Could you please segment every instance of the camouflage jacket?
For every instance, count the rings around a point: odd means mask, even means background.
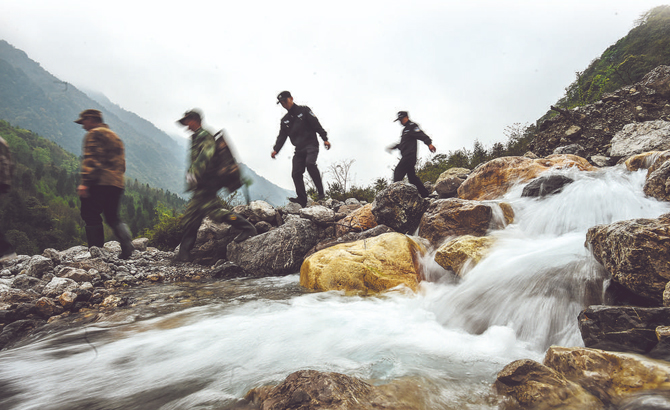
[[[125,159],[124,144],[116,134],[105,124],[101,124],[100,126],[90,130],[84,138],[83,147],[83,159],[81,167],[81,184],[88,186],[100,185],[124,188]]]
[[[11,187],[12,177],[12,164],[10,152],[9,147],[5,140],[0,136],[0,193],[5,192]]]
[[[216,148],[215,140],[212,134],[201,127],[192,134],[191,138],[190,161],[187,177],[187,190],[192,190],[196,188],[207,188],[207,176]]]

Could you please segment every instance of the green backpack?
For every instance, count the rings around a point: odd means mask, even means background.
[[[213,182],[217,189],[225,188],[231,193],[243,186],[241,179],[240,169],[230,148],[226,141],[225,135],[225,131],[221,130],[214,135],[216,147],[210,168],[211,172],[208,179]]]

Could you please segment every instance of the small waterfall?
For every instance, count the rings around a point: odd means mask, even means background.
[[[433,408],[480,409],[496,407],[490,386],[503,366],[522,357],[541,361],[547,347],[552,344],[571,346],[582,344],[577,325],[577,313],[587,305],[600,302],[606,274],[584,246],[586,230],[593,225],[640,217],[653,218],[670,211],[668,204],[643,197],[644,171],[631,173],[615,168],[594,172],[560,171],[575,180],[559,194],[543,198],[521,198],[521,184],[501,200],[513,206],[516,215],[514,223],[490,233],[496,240],[488,256],[459,279],[436,264],[429,255],[424,258],[425,281],[417,295],[401,288],[376,297],[354,297],[338,292],[310,293],[299,287],[298,274],[282,278],[242,279],[206,284],[211,300],[205,305],[174,312],[175,302],[160,313],[115,316],[89,326],[41,336],[27,345],[0,352],[0,408],[5,409],[206,409],[234,409],[250,388],[281,382],[288,374],[303,369],[338,372],[381,383],[407,378],[419,380],[432,393]]]

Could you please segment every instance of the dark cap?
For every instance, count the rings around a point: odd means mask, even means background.
[[[283,100],[287,99],[288,98],[292,98],[291,93],[288,91],[282,91],[281,93],[277,95],[277,104],[278,104]]]
[[[94,109],[88,109],[83,111],[79,114],[79,118],[77,120],[73,121],[78,124],[82,124],[84,119],[88,117],[98,118],[101,122],[102,120],[102,115],[101,111]]]
[[[177,122],[183,125],[186,125],[186,122],[191,119],[195,119],[198,121],[202,121],[202,115],[200,111],[196,109],[191,109],[193,110],[186,111],[181,119],[180,118]]]
[[[408,112],[406,111],[399,111],[397,114],[397,118],[393,122],[401,120],[403,118],[408,117]]]

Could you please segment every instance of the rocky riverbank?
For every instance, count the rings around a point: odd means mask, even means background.
[[[670,113],[670,105],[660,102],[670,89],[670,68],[660,67],[635,86],[604,97],[602,103],[559,116],[540,130],[567,145],[555,147],[552,154],[534,155],[495,159],[472,170],[448,170],[436,181],[432,198],[422,199],[414,186],[396,182],[380,193],[371,205],[351,199],[345,202],[324,201],[302,208],[295,203],[277,209],[260,200],[234,209],[255,224],[260,234],[239,244],[231,240],[237,234],[229,225],[202,224],[194,251],[195,263],[171,265],[172,253],[148,247],[146,238],[133,241],[137,250],[128,261],[118,259],[119,243],[109,242],[102,248],[76,247],[60,251],[48,248],[42,255],[23,256],[4,262],[0,271],[0,348],[8,349],[27,340],[46,326],[75,325],[95,320],[119,309],[135,309],[143,303],[128,290],[139,287],[166,286],[188,287],[187,283],[237,278],[279,276],[300,272],[300,282],[305,291],[337,290],[356,295],[376,294],[400,285],[416,290],[426,277],[420,262],[430,249],[435,249],[435,262],[457,277],[464,277],[485,258],[497,239],[491,234],[515,223],[515,207],[503,200],[506,194],[524,184],[522,196],[537,197],[539,202],[563,190],[574,181],[565,175],[555,175],[557,169],[589,174],[614,165],[622,172],[647,172],[643,194],[664,202],[670,201],[669,122],[663,119]],[[651,219],[634,219],[591,227],[583,240],[598,265],[608,276],[604,292],[595,291],[577,320],[586,347],[549,347],[543,363],[525,359],[508,364],[499,374],[493,387],[507,408],[633,408],[640,394],[670,391],[670,329],[670,214]],[[247,394],[248,401],[259,408],[318,409],[338,404],[342,408],[424,408],[420,398],[401,386],[376,387],[347,376],[313,371],[296,373],[276,387],[260,386]],[[629,122],[607,119],[609,105],[626,106],[626,98],[643,108]],[[598,130],[608,123],[607,151],[598,143],[582,146],[581,156],[570,153],[580,138],[596,138],[584,130]],[[205,294],[174,298],[192,302]],[[643,104],[642,97],[653,100],[654,107]],[[593,289],[603,289],[603,282],[590,284]],[[577,121],[581,131],[567,124]]]

